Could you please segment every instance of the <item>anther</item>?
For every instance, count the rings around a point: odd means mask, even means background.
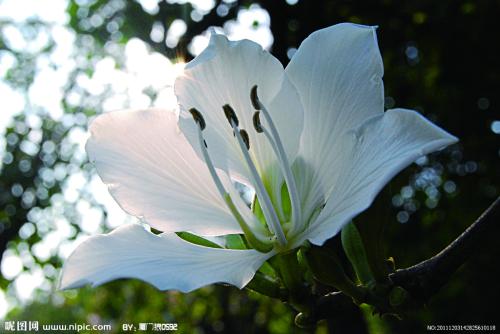
[[[246,146],[248,151],[250,149],[250,145],[249,138],[247,131],[243,129],[241,129],[240,132],[240,134]]]
[[[193,108],[192,108],[188,110],[191,114],[196,123],[198,124],[201,130],[204,130],[206,126],[206,123],[202,115],[197,109]]]
[[[257,110],[261,110],[261,103],[258,97],[257,90],[257,85],[254,85],[251,89],[251,95],[250,93],[251,100],[253,107]]]
[[[260,111],[256,111],[253,116],[253,124],[255,129],[258,133],[262,133],[264,131],[260,120]]]
[[[226,104],[222,107],[226,117],[227,118],[230,125],[234,122],[234,123],[237,127],[239,125],[239,121],[234,110],[229,104]]]

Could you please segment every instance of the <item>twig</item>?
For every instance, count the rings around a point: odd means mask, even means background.
[[[414,300],[424,303],[443,286],[460,266],[477,253],[481,246],[491,242],[498,235],[497,231],[500,225],[500,196],[481,216],[458,237],[438,254],[411,267],[398,270],[388,276],[394,285],[403,287],[410,293]],[[355,306],[351,298],[340,292],[333,292],[316,299],[313,313],[310,317],[301,319],[305,323],[312,323],[321,319],[329,319],[334,314],[345,314]]]
[[[499,228],[500,220],[500,197],[498,197],[488,209],[468,228],[456,239],[439,253],[431,258],[408,268],[398,270],[389,276],[392,282],[406,289],[413,297],[425,302],[443,286],[448,281],[455,271],[478,251],[487,241],[490,237],[498,235],[494,230]]]

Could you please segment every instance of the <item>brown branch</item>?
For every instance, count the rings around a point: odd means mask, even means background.
[[[411,267],[398,270],[388,276],[395,286],[401,286],[409,292],[415,301],[424,303],[444,285],[448,282],[457,269],[480,250],[483,245],[493,242],[496,238],[500,222],[500,196],[481,216],[458,237],[438,254]],[[315,299],[312,313],[307,316],[300,314],[298,318],[301,325],[306,326],[312,324],[321,319],[329,319],[336,314],[348,314],[355,306],[351,298],[338,290]]]
[[[498,197],[488,209],[468,228],[456,239],[439,253],[431,258],[430,258],[409,268],[397,270],[388,277],[397,285],[406,289],[413,297],[425,302],[443,286],[460,266],[477,253],[481,246],[493,239],[491,238],[496,236],[500,222],[500,197]]]
[[[295,323],[300,327],[308,329],[315,329],[318,320],[326,319],[329,330],[329,332],[350,333],[367,333],[366,327],[362,313],[358,306],[352,302],[353,300],[342,292],[336,291],[317,298],[313,303],[313,307],[310,314],[299,313],[295,319]]]

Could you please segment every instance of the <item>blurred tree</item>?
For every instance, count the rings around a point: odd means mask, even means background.
[[[123,46],[133,38],[140,38],[153,50],[172,58],[192,59],[190,46],[195,38],[214,26],[229,29],[228,22],[237,19],[240,11],[257,5],[269,12],[273,39],[271,52],[286,64],[302,40],[315,30],[340,22],[347,21],[379,26],[379,42],[385,65],[386,106],[414,108],[461,139],[460,143],[443,152],[422,159],[399,175],[383,192],[369,210],[355,220],[358,225],[376,224],[379,220],[388,224],[384,239],[387,256],[394,256],[398,268],[407,267],[435,254],[464,230],[499,194],[500,146],[498,125],[498,88],[500,71],[496,50],[497,30],[495,24],[500,1],[424,1],[409,3],[386,0],[372,2],[352,1],[216,1],[206,8],[194,1],[162,1],[147,7],[145,1],[101,0],[70,0],[68,4],[69,26],[76,36],[78,61],[64,90],[63,105],[67,118],[54,120],[44,111],[35,111],[27,104],[26,113],[17,117],[5,133],[6,148],[2,152],[0,188],[0,250],[19,254],[29,252],[55,228],[54,223],[39,224],[41,212],[57,207],[65,200],[60,196],[72,171],[83,171],[86,178],[92,178],[92,168],[77,153],[78,149],[68,137],[72,130],[84,126],[90,117],[101,111],[101,104],[111,91],[91,97],[79,83],[80,74],[91,76],[98,61],[113,56],[117,67],[123,66]],[[16,309],[8,316],[18,319],[43,319],[44,323],[77,322],[113,323],[117,332],[121,323],[178,321],[183,332],[262,332],[287,333],[294,330],[292,312],[281,303],[262,296],[225,287],[209,287],[186,295],[173,292],[161,293],[139,282],[120,281],[97,288],[61,294],[50,287],[30,306]],[[368,332],[420,333],[429,324],[494,324],[497,318],[495,306],[500,295],[494,275],[499,249],[491,244],[485,244],[481,255],[470,260],[431,301],[427,307],[401,320],[373,317],[368,309],[351,308],[328,321],[328,328],[341,328],[346,332]],[[37,74],[37,60],[53,51],[54,43],[51,39],[39,51],[19,50],[10,46],[3,27],[0,34],[0,60],[8,54],[16,58],[16,65],[9,69],[3,79],[18,90],[28,92]],[[29,271],[41,267],[53,283],[58,274],[51,271],[62,266],[59,254],[55,253],[47,258],[33,257],[37,264],[23,269]],[[77,211],[72,203],[64,203],[61,215],[74,227],[69,239],[77,238],[81,230]],[[37,20],[30,20],[19,28],[29,41],[49,26]],[[168,40],[170,30],[180,19],[187,29]],[[326,246],[342,255],[340,242],[336,236]],[[70,95],[77,92],[82,96],[80,106],[72,105]],[[5,291],[14,279],[1,276],[0,285]],[[83,192],[79,196],[98,206],[90,194]],[[1,27],[20,24],[1,19]],[[254,28],[258,29],[259,21],[254,21]],[[324,323],[317,331],[327,329]]]

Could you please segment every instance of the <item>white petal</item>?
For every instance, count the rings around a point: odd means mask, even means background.
[[[430,122],[414,111],[402,109],[393,109],[386,112],[382,115],[373,117],[356,129],[345,134],[344,149],[340,158],[343,164],[338,164],[333,168],[330,175],[334,181],[334,187],[325,207],[317,219],[306,233],[308,238],[312,243],[320,245],[327,239],[332,237],[348,222],[355,216],[369,207],[380,190],[400,171],[423,155],[443,148],[457,141],[456,138]]]
[[[205,235],[218,235],[242,232],[239,225],[230,213],[218,192],[205,164],[198,157],[177,126],[177,117],[173,112],[152,109],[139,111],[123,111],[107,113],[96,118],[90,125],[91,136],[86,147],[90,160],[94,163],[101,178],[108,186],[110,192],[124,210],[133,215],[145,219],[147,223],[157,229],[165,232],[188,231]]]
[[[292,162],[297,151],[302,127],[302,110],[299,98],[295,89],[286,78],[283,67],[280,62],[256,43],[246,40],[236,42],[228,41],[225,36],[213,34],[208,48],[186,66],[184,74],[175,81],[175,91],[181,107],[180,126],[184,133],[196,149],[196,134],[191,116],[187,111],[194,107],[202,113],[208,125],[203,133],[212,159],[217,167],[230,171],[231,175],[248,184],[250,178],[239,147],[222,109],[222,105],[229,104],[236,111],[241,127],[248,132],[250,139],[250,152],[259,172],[271,173],[270,169],[275,167],[276,158],[263,134],[257,134],[254,128],[252,119],[255,111],[251,104],[250,93],[252,87],[257,84],[260,99],[267,107],[276,124],[283,141],[287,154]]]
[[[188,292],[206,285],[219,282],[228,283],[242,288],[251,280],[258,269],[273,253],[262,254],[254,250],[231,250],[205,247],[186,242],[173,233],[166,233],[159,235],[152,234],[139,225],[131,224],[119,227],[109,234],[91,237],[79,246],[65,262],[60,283],[61,289],[68,289],[80,287],[89,284],[96,286],[120,278],[136,278],[149,283],[161,290],[179,290],[183,292]]]
[[[375,27],[343,23],[314,32],[303,42],[287,67],[286,72],[299,93],[304,110],[304,130],[299,155],[307,168],[302,167],[302,172],[310,174],[300,180],[298,185],[302,190],[303,200],[314,206],[327,197],[333,185],[330,178],[331,166],[343,148],[338,139],[344,132],[357,126],[370,117],[382,113],[384,100],[382,76],[383,72],[383,65],[376,38]]]

